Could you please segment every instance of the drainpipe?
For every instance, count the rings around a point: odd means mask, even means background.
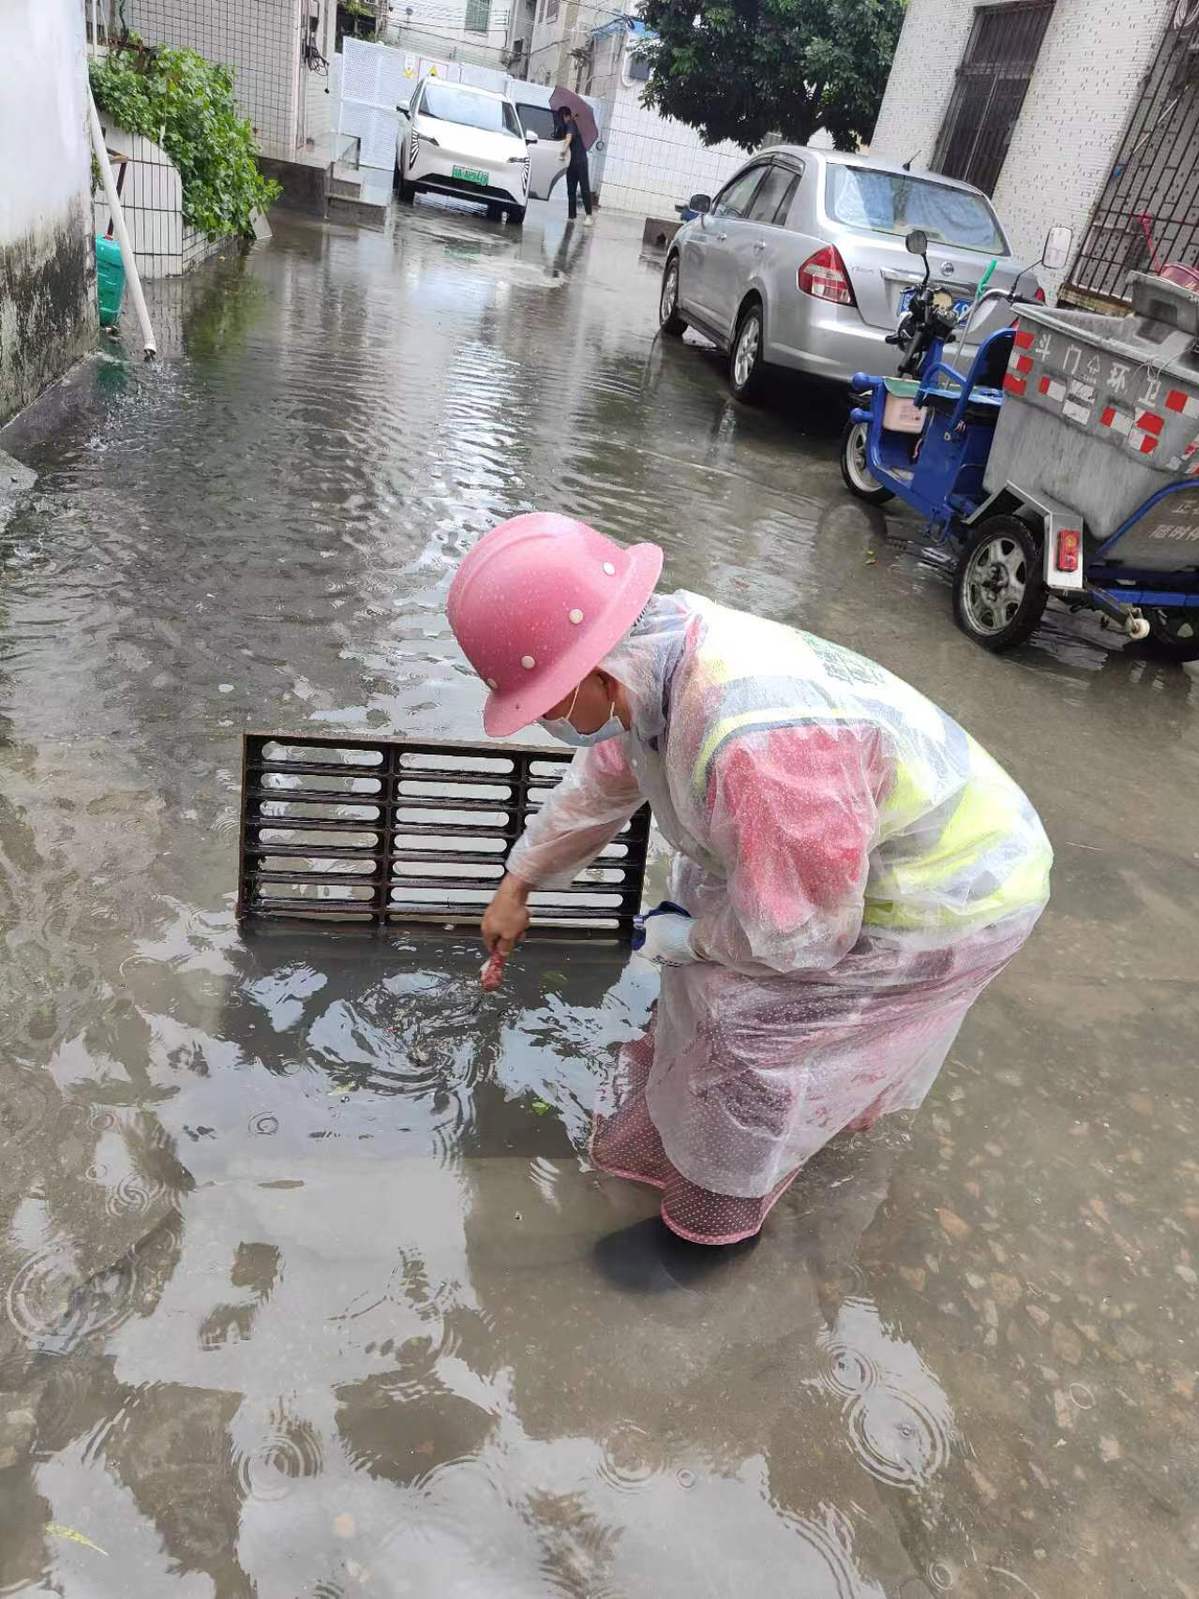
[[[109,160],[97,109],[89,86],[88,99],[89,121],[93,148],[99,168],[135,311],[141,331],[146,360],[156,357],[157,350],[133,250]]]

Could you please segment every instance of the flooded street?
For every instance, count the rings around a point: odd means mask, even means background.
[[[102,1599],[347,1599],[354,1596],[634,1599],[1199,1597],[1199,1116],[1196,1111],[1199,674],[1108,648],[1096,625],[1053,612],[1031,646],[999,661],[954,631],[945,562],[920,547],[914,523],[851,500],[837,472],[837,401],[787,384],[761,412],[735,406],[713,351],[655,337],[658,259],[640,255],[640,219],[604,216],[590,234],[535,206],[523,234],[435,203],[420,203],[381,233],[279,221],[273,242],[155,295],[162,360],[154,369],[105,357],[0,439],[41,474],[31,499],[0,539],[0,892],[5,933],[0,1081],[0,1593]],[[442,614],[453,566],[494,521],[532,507],[570,512],[618,538],[662,543],[668,582],[828,636],[883,661],[962,721],[1030,793],[1057,849],[1053,902],[1026,951],[974,1008],[922,1113],[830,1145],[779,1202],[756,1247],[706,1255],[662,1242],[654,1193],[592,1172],[583,1155],[591,1105],[616,1043],[641,1032],[657,987],[652,967],[585,945],[528,948],[497,996],[480,995],[478,943],[457,934],[239,928],[234,917],[243,730],[481,738],[481,698]]]

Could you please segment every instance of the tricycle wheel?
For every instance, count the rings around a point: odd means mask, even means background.
[[[873,504],[881,504],[895,497],[893,491],[881,486],[869,471],[867,464],[867,444],[868,424],[850,420],[842,434],[840,460],[842,477],[850,491],[863,500]]]
[[[1199,609],[1166,610],[1155,608],[1144,612],[1150,628],[1149,637],[1142,647],[1145,653],[1157,659],[1181,663],[1199,660]]]
[[[987,519],[974,531],[959,560],[954,583],[954,615],[957,623],[973,640],[993,653],[1002,653],[1026,641],[1039,624],[1049,596],[1043,580],[1040,536],[1023,521],[1011,515],[998,515]]]

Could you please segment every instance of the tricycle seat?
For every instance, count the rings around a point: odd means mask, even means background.
[[[994,425],[1003,402],[1002,391],[983,388],[976,388],[971,391],[963,416],[966,421]],[[961,397],[957,390],[927,390],[922,400],[924,405],[939,414],[948,415],[955,410]]]

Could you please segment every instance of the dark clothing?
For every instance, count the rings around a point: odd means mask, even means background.
[[[566,177],[568,204],[568,214],[570,219],[575,219],[577,215],[577,195],[581,193],[585,213],[589,216],[593,213],[588,169],[585,161],[580,167],[568,166]]]
[[[572,159],[567,167],[566,178],[569,218],[574,219],[577,215],[577,197],[581,193],[584,209],[589,217],[592,213],[592,202],[586,153],[582,150],[582,157],[578,164]],[[572,154],[575,147],[572,143]]]

